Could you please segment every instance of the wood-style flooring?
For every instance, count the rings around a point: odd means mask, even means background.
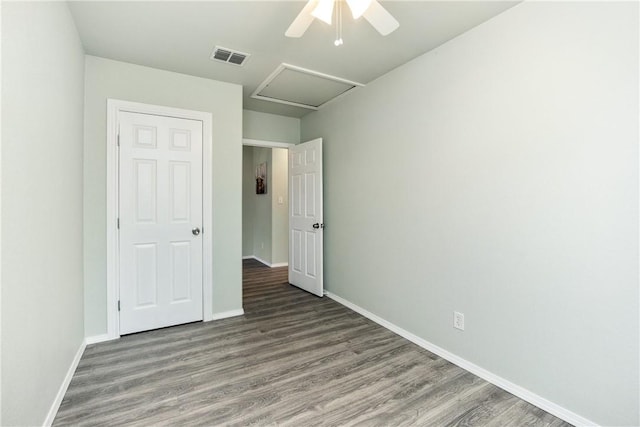
[[[157,426],[274,425],[297,426],[564,426],[568,424],[400,337],[326,297],[318,298],[287,284],[287,267],[270,269],[255,261],[244,261],[244,316],[205,323],[196,323],[126,336],[114,341],[88,346],[81,360],[56,417],[54,425],[124,425]]]

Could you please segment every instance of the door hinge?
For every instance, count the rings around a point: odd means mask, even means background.
[[[120,222],[118,217],[117,220],[117,229],[120,229]]]
[[[120,144],[120,135],[118,132],[117,137],[117,145],[119,148]]]
[[[117,304],[117,308],[119,312],[120,310],[120,300],[118,300]]]

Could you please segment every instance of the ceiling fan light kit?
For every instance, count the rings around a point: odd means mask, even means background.
[[[311,15],[330,25],[332,24],[332,18],[334,7],[335,0],[318,0],[318,3]]]
[[[332,17],[335,9],[338,16],[336,27],[337,31],[341,32],[341,2],[346,1],[354,19],[359,19],[362,15],[381,35],[385,36],[396,30],[399,26],[399,23],[377,0],[309,0],[305,6],[289,27],[285,33],[287,37],[299,38],[304,34],[314,19],[318,19],[330,25],[332,24]],[[342,36],[336,38],[334,44],[339,47],[342,43]],[[339,2],[336,8],[335,2]]]
[[[352,13],[353,18],[356,19],[360,18],[370,6],[372,2],[371,0],[346,0],[347,3]]]

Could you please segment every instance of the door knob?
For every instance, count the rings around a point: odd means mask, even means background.
[[[192,229],[192,233],[194,236],[198,236],[200,233],[200,228],[197,227]]]
[[[315,229],[319,229],[320,228],[320,224],[318,223],[316,223],[311,226]]]

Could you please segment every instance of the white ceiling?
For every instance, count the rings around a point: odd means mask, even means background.
[[[381,1],[382,5],[401,23],[399,29],[385,37],[376,32],[364,18],[354,22],[349,13],[344,13],[343,46],[334,47],[335,30],[316,19],[301,39],[286,38],[283,34],[304,5],[304,1],[236,1],[71,1],[70,6],[85,50],[89,54],[156,68],[243,85],[244,108],[299,118],[312,110],[249,98],[252,92],[283,62],[366,84],[393,69],[449,40],[515,5],[519,1]],[[252,54],[242,67],[209,60],[213,48],[217,45]]]

